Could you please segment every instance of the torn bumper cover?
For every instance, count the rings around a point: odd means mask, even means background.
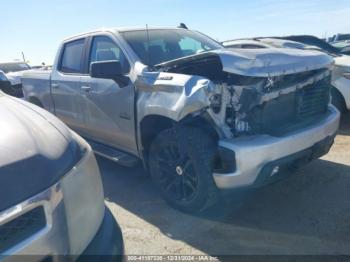
[[[290,163],[286,163],[282,160],[306,150],[312,149],[322,141],[326,141],[334,136],[339,126],[339,120],[340,114],[333,106],[329,106],[329,110],[322,120],[308,127],[286,134],[281,137],[275,137],[267,135],[260,135],[250,136],[233,139],[226,139],[219,141],[220,147],[233,152],[236,158],[231,160],[236,162],[234,171],[229,173],[213,173],[214,180],[218,188],[223,189],[230,189],[254,186],[262,179],[261,176],[264,176],[263,180],[266,180],[266,176],[277,176],[282,175],[284,170],[278,165],[283,162],[284,167],[287,164],[293,164],[294,160],[299,160],[298,158],[290,157]],[[311,152],[310,159],[314,153],[315,157],[319,157],[327,152],[332,142],[324,143],[324,147],[320,151],[317,147],[318,152]],[[266,170],[270,172],[266,175]]]

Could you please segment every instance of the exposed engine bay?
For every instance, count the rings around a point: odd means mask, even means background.
[[[230,81],[228,82],[224,81],[214,84],[215,88],[210,97],[211,105],[209,113],[218,125],[229,129],[234,136],[245,134],[250,135],[260,133],[264,133],[276,135],[283,133],[283,129],[287,130],[294,124],[304,122],[310,118],[326,112],[329,100],[330,82],[330,73],[326,70],[322,70],[315,72],[309,72],[309,74],[305,74],[306,79],[298,83],[292,81],[288,81],[287,78],[302,79],[300,74],[283,77],[253,79],[247,81],[257,82],[246,85],[241,80],[239,75],[237,82]],[[235,79],[231,75],[231,80]]]

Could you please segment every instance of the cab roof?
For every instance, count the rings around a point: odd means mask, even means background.
[[[145,26],[141,27],[140,26],[136,27],[113,27],[96,29],[91,31],[86,32],[74,35],[64,39],[63,42],[71,40],[81,37],[88,36],[92,34],[103,32],[121,33],[125,32],[136,31],[144,31],[148,29],[149,30],[189,30],[187,29],[180,28],[162,27],[148,27],[148,28]]]

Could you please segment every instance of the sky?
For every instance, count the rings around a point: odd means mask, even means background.
[[[22,58],[21,52],[24,52],[26,58],[32,66],[43,63],[52,64],[60,41],[69,36],[103,27],[117,27],[134,26],[175,27],[182,22],[192,29],[200,31],[219,41],[244,37],[288,35],[295,34],[311,34],[321,37],[330,36],[336,33],[349,33],[350,0],[208,0],[89,0],[14,0],[10,1],[1,1],[0,10],[1,15],[0,38],[0,63]]]

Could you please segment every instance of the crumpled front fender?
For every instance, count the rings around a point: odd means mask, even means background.
[[[198,76],[194,76],[179,74],[158,72],[156,73],[145,73],[137,78],[136,84],[138,96],[137,100],[138,120],[140,121],[145,117],[151,115],[158,115],[167,117],[177,122],[192,113],[197,112],[210,106],[209,93],[212,88],[212,83],[208,79]]]

